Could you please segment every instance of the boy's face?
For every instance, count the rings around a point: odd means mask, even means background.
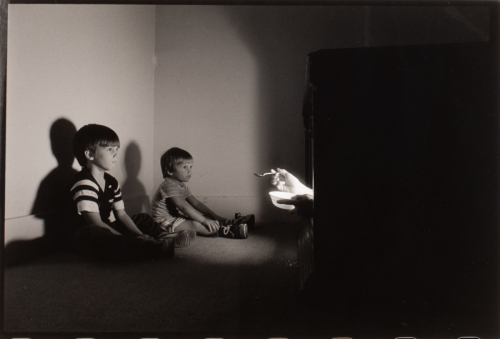
[[[176,163],[173,167],[173,168],[172,172],[169,172],[170,176],[175,179],[181,182],[187,182],[190,180],[191,176],[191,172],[193,165],[193,160],[181,160],[180,162]]]
[[[118,159],[118,152],[119,146],[97,146],[95,152],[88,151],[90,157],[88,158],[91,163],[105,171],[112,170],[110,169],[114,168]]]

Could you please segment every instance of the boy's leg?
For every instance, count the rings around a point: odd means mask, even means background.
[[[176,248],[187,247],[190,243],[194,241],[196,234],[195,232],[188,230],[177,230],[177,227],[175,232],[170,234],[161,227],[150,215],[145,213],[143,213],[132,216],[132,219],[140,231],[157,239],[163,239],[169,237],[174,238],[175,246]]]
[[[166,231],[156,222],[154,220],[149,214],[145,213],[141,213],[132,216],[131,218],[136,225],[142,233],[149,235],[155,238]]]
[[[185,220],[175,228],[175,231],[187,230],[190,229],[196,231],[196,234],[209,237],[212,236],[217,236],[218,232],[216,231],[210,231],[203,225],[199,222],[194,220]]]
[[[244,239],[248,238],[248,229],[247,225],[242,223],[242,218],[238,219],[229,220],[225,223],[220,223],[220,228],[216,231],[209,231],[205,226],[198,222],[193,220],[186,220],[180,224],[175,228],[176,232],[178,230],[195,229],[197,234],[204,236],[219,236],[228,238],[239,239]]]
[[[96,225],[87,225],[77,231],[74,237],[76,250],[86,255],[96,258],[118,260],[147,259],[171,257],[174,255],[174,244],[172,239],[158,240],[151,239],[149,240],[142,239],[132,235],[115,235],[108,230]]]

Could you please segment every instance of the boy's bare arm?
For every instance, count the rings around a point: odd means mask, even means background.
[[[206,220],[206,219],[201,212],[196,209],[184,199],[180,197],[170,197],[172,198],[168,198],[179,210],[188,216],[192,219],[197,221],[203,224]]]
[[[214,219],[215,220],[224,221],[227,219],[218,215],[211,210],[204,204],[198,200],[195,196],[191,196],[186,199],[188,203],[194,207],[194,208],[200,212],[205,215],[208,215]]]
[[[86,220],[87,224],[91,224],[99,226],[109,230],[114,234],[120,235],[120,233],[112,228],[101,220],[100,214],[96,212],[89,212],[83,211],[82,214]]]
[[[122,224],[126,226],[127,229],[134,234],[139,235],[143,235],[143,234],[137,227],[133,221],[123,208],[120,210],[115,210],[114,213],[115,213],[117,218]]]

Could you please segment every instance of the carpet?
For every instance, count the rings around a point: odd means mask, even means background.
[[[248,239],[242,240],[198,237],[192,246],[176,250],[175,258],[152,261],[121,263],[100,262],[92,261],[73,253],[55,253],[4,269],[4,332],[34,335],[38,333],[159,333],[200,336],[227,335],[281,335],[297,327],[300,316],[297,312],[296,300],[299,293],[299,272],[297,258],[297,244],[298,224],[262,224],[256,226]]]

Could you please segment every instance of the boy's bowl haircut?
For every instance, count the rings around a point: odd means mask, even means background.
[[[87,161],[85,154],[86,150],[90,150],[94,152],[98,146],[119,146],[120,144],[119,138],[115,131],[106,126],[95,124],[88,124],[79,129],[73,137],[73,152],[77,160],[82,167],[86,165]]]

